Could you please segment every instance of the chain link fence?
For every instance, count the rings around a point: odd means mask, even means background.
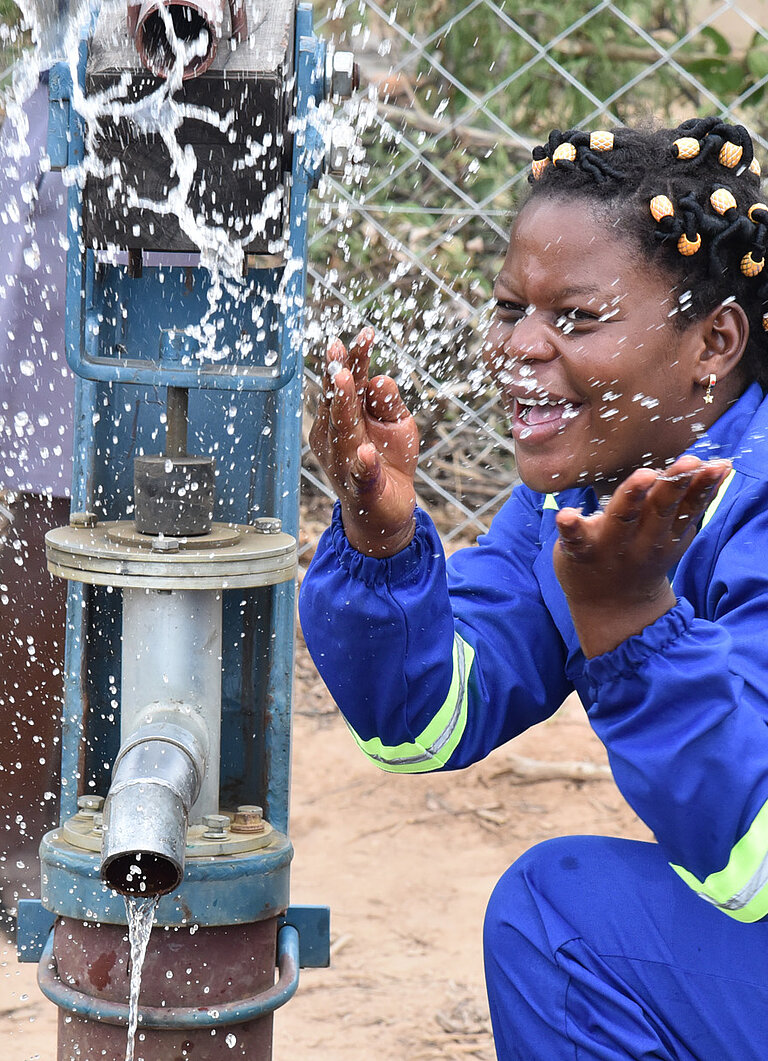
[[[748,125],[764,165],[768,154],[768,35],[765,0],[705,2],[539,0],[534,7],[516,0],[439,0],[395,3],[373,0],[339,0],[330,10],[314,12],[321,33],[354,52],[361,68],[361,89],[345,108],[365,147],[363,162],[349,167],[345,179],[326,178],[315,201],[310,266],[310,351],[306,371],[309,428],[323,351],[331,335],[353,336],[366,323],[377,329],[377,370],[393,372],[419,422],[422,444],[417,480],[420,502],[434,515],[445,541],[471,539],[484,530],[515,482],[513,453],[501,407],[480,366],[480,345],[491,305],[491,286],[502,261],[511,214],[525,187],[531,150],[554,127],[604,128],[654,117],[675,121],[697,114],[719,114]],[[305,444],[303,479],[306,519],[302,545],[304,563],[312,555],[318,530],[328,519],[331,493]]]

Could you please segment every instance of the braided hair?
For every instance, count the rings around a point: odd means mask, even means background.
[[[728,124],[715,117],[687,120],[674,129],[620,128],[589,133],[581,130],[552,131],[546,144],[533,149],[530,199],[586,199],[611,221],[615,231],[624,231],[648,262],[662,267],[680,288],[679,311],[672,320],[683,329],[728,300],[737,302],[749,317],[750,335],[741,364],[746,376],[768,389],[768,206],[760,202],[760,169],[748,131],[742,126]]]

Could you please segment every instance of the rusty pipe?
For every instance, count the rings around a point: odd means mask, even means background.
[[[155,76],[167,79],[176,59],[176,49],[173,37],[183,46],[199,45],[187,58],[183,74],[184,80],[199,76],[207,70],[215,59],[219,43],[224,36],[224,16],[226,0],[127,0],[127,26],[143,64]],[[231,38],[241,42],[247,34],[247,19],[244,0],[228,0]]]

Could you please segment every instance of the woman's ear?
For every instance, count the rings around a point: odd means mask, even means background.
[[[698,371],[701,379],[713,373],[721,381],[733,373],[741,361],[749,336],[749,323],[745,311],[736,301],[718,305],[701,323],[702,346],[699,355]]]

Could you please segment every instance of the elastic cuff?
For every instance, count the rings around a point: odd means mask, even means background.
[[[402,550],[391,557],[377,558],[363,555],[349,543],[343,528],[340,504],[337,500],[334,506],[330,531],[332,545],[340,565],[350,576],[370,587],[385,585],[410,584],[419,578],[427,560],[436,557],[442,558],[443,550],[438,534],[429,516],[420,507],[415,509],[415,531],[411,542]]]
[[[586,661],[585,675],[593,691],[606,682],[633,676],[649,658],[661,652],[690,628],[694,618],[693,606],[684,598],[680,598],[677,604],[640,633],[629,638],[611,651]]]

